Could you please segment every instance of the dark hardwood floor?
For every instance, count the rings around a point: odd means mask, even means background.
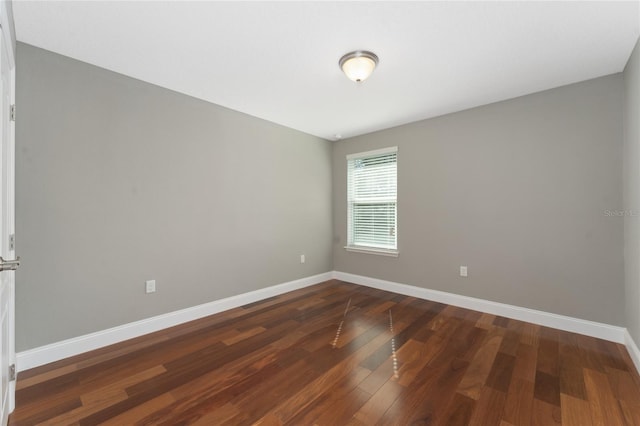
[[[10,418],[10,425],[54,424],[165,425],[197,424],[202,425],[345,425],[556,425],[640,425],[640,379],[623,345],[514,320],[336,281],[330,281],[21,373],[17,383],[17,408]]]

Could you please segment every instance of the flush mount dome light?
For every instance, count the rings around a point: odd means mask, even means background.
[[[377,55],[368,51],[354,51],[344,55],[339,61],[339,65],[340,67],[348,78],[355,82],[361,82],[368,78],[372,73],[379,61]]]

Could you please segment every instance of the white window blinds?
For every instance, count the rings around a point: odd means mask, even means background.
[[[347,156],[348,170],[348,247],[359,248],[367,248],[387,250],[397,250],[397,147]]]

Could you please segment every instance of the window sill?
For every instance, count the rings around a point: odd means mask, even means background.
[[[393,257],[398,257],[399,253],[398,250],[385,249],[370,247],[348,246],[343,247],[348,251],[362,253],[379,255]]]

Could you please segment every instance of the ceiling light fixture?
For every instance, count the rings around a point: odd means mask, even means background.
[[[340,67],[348,78],[355,82],[362,82],[370,76],[378,63],[379,59],[374,53],[367,51],[354,51],[344,55],[339,61],[339,65]]]

